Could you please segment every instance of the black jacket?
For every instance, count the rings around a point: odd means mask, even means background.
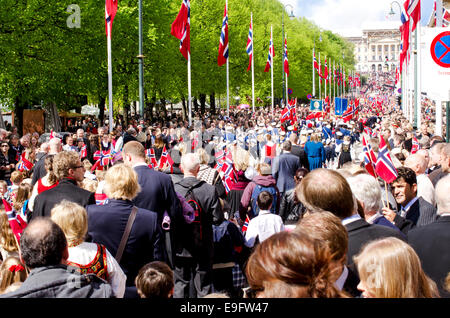
[[[66,200],[77,203],[84,207],[90,204],[96,204],[95,196],[94,193],[88,191],[81,188],[77,186],[76,181],[68,178],[63,178],[65,179],[59,181],[59,184],[55,187],[51,189],[45,191],[36,196],[36,197],[33,209],[32,217],[43,216],[51,216],[51,210],[56,204],[61,203],[62,200]]]
[[[188,257],[192,256],[200,262],[212,263],[213,259],[213,251],[214,247],[213,236],[213,225],[219,225],[224,219],[223,212],[220,205],[217,192],[215,187],[197,179],[194,177],[187,177],[175,184],[175,191],[184,197],[190,188],[194,187],[192,191],[203,212],[200,218],[202,233],[201,246],[194,246],[193,237],[190,226],[183,227],[180,233],[182,239],[178,240],[179,244],[176,248],[176,255]]]
[[[295,195],[295,189],[291,189],[286,192],[282,197],[280,207],[279,214],[282,219],[284,224],[296,224],[303,216],[305,212],[305,208],[301,202],[296,202],[294,197]]]
[[[359,253],[364,245],[369,242],[376,239],[387,237],[395,237],[405,241],[405,237],[399,231],[385,226],[372,224],[369,223],[363,219],[359,219],[345,225],[348,232],[348,243],[347,264],[350,265],[353,263],[353,257]]]
[[[444,290],[445,280],[450,270],[450,216],[446,215],[441,217],[435,222],[428,225],[411,230],[408,234],[408,243],[411,245],[418,255],[421,261],[423,269],[428,276],[435,281],[442,297],[450,298],[450,292]]]
[[[65,265],[54,265],[56,266],[41,267],[33,269],[27,278],[17,290],[0,296],[0,298],[114,298],[111,286],[105,281],[93,274],[81,274],[77,271]]]
[[[291,149],[291,153],[299,157],[300,162],[300,166],[304,168],[309,169],[308,157],[307,157],[306,153],[302,147],[297,145],[293,145]]]
[[[394,224],[406,235],[412,228],[419,227],[433,223],[437,220],[436,208],[428,202],[421,197],[419,197],[411,206],[408,211],[405,218],[401,217],[399,211],[394,219]]]

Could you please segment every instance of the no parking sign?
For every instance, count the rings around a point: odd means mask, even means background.
[[[445,31],[437,35],[433,40],[430,46],[430,53],[433,60],[436,64],[444,68],[450,68],[450,31]]]
[[[447,100],[449,95],[450,85],[450,31],[446,28],[423,28],[422,55],[421,77],[422,91],[427,93],[429,95],[442,100]]]

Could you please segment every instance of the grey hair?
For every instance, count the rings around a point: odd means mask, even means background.
[[[381,204],[381,192],[379,184],[376,179],[372,176],[368,174],[358,174],[358,175],[347,178],[347,180],[355,197],[364,204],[364,211],[379,211]]]

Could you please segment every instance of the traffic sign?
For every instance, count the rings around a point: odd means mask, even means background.
[[[290,96],[293,92],[291,88],[288,89],[288,93]]]
[[[442,67],[446,68],[450,68],[450,31],[446,31],[437,35],[433,40],[430,46],[431,57],[435,63]]]

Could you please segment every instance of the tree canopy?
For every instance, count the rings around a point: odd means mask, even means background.
[[[68,10],[73,1],[65,0],[42,1],[36,0],[3,0],[0,17],[0,102],[15,109],[55,103],[60,111],[79,107],[87,101],[95,104],[107,98],[107,48],[104,17],[104,2],[96,0],[83,0],[78,2],[80,22],[79,27],[69,27],[74,11]],[[322,30],[306,18],[289,18],[284,6],[276,0],[228,0],[229,22],[229,41],[230,105],[238,101],[251,103],[251,72],[246,72],[249,59],[246,48],[251,12],[253,17],[255,86],[255,96],[270,104],[271,86],[270,74],[263,71],[267,59],[271,25],[273,29],[275,55],[274,60],[274,94],[277,99],[282,97],[284,31],[287,37],[290,74],[288,82],[294,96],[303,99],[312,92],[312,50],[315,45],[316,53],[321,52],[322,64],[324,57],[343,64],[346,69],[353,69],[354,61],[352,45],[341,37],[328,30]],[[187,72],[186,61],[179,52],[179,40],[170,35],[171,25],[179,10],[182,1],[158,0],[143,0],[143,31],[144,87],[147,104],[168,100],[176,102],[187,98]],[[217,66],[218,50],[225,0],[191,0],[191,42],[192,94],[197,100],[206,95],[225,98],[226,93],[226,68]],[[128,107],[131,101],[139,100],[138,35],[138,0],[119,0],[112,33],[112,54],[114,111]],[[318,40],[321,33],[322,41]]]

